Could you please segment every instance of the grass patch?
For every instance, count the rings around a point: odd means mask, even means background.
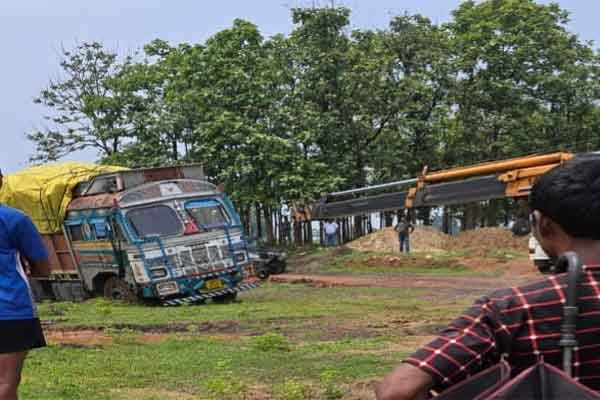
[[[25,366],[21,398],[37,400],[84,399],[88,400],[121,399],[143,400],[172,399],[185,400],[301,399],[330,400],[344,398],[357,382],[367,382],[388,372],[440,325],[447,322],[471,302],[469,298],[444,297],[439,294],[423,290],[359,287],[318,288],[302,284],[265,284],[259,289],[242,293],[236,302],[229,304],[210,304],[171,308],[137,305],[94,299],[82,303],[44,302],[38,307],[42,320],[51,320],[62,329],[93,328],[112,339],[90,347],[55,344],[32,352]],[[162,332],[161,340],[149,342],[142,339],[147,330]]]
[[[93,299],[80,303],[68,303],[44,302],[39,305],[40,319],[60,322],[64,326],[78,325],[110,327],[153,326],[162,326],[173,324],[181,325],[204,322],[235,321],[245,327],[268,326],[270,322],[278,323],[282,320],[291,322],[324,317],[331,315],[349,319],[358,318],[365,315],[382,312],[410,313],[416,306],[429,304],[426,299],[419,299],[425,293],[421,290],[404,290],[400,293],[397,289],[360,287],[354,288],[314,288],[296,284],[275,284],[265,283],[262,288],[242,293],[239,301],[229,304],[210,304],[175,307],[153,307],[116,302],[102,299]]]
[[[182,391],[204,399],[243,399],[258,383],[267,386],[273,394],[283,394],[292,400],[299,393],[309,389],[311,393],[324,392],[334,393],[337,385],[382,374],[399,362],[403,354],[397,354],[392,357],[357,353],[357,348],[366,350],[384,345],[366,340],[348,341],[335,352],[325,342],[320,346],[304,345],[285,349],[257,346],[253,340],[226,342],[209,338],[197,338],[186,340],[173,338],[165,342],[151,345],[129,344],[116,344],[97,349],[87,349],[53,346],[32,352],[26,364],[21,395],[27,399],[111,399],[110,390],[152,389],[158,391]],[[353,348],[353,353],[344,353],[344,349]],[[335,383],[329,379],[335,370]]]
[[[363,252],[352,251],[352,252],[342,255],[331,260],[323,266],[322,272],[326,273],[369,274],[381,274],[398,275],[415,274],[438,275],[482,275],[461,264],[458,255],[443,253],[410,253],[410,255],[399,255],[395,253]]]

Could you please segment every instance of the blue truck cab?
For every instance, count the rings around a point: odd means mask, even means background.
[[[85,292],[115,298],[134,298],[172,305],[210,300],[226,301],[235,299],[238,292],[256,287],[256,283],[251,280],[252,266],[240,219],[229,197],[218,187],[205,180],[200,165],[112,172],[99,175],[76,188],[73,199],[68,206],[64,223],[64,236],[79,280]],[[74,276],[67,280],[73,285]]]

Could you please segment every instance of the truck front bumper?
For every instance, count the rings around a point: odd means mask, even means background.
[[[222,296],[232,293],[244,291],[256,288],[261,284],[258,282],[245,282],[247,283],[242,283],[232,288],[226,288],[207,293],[197,294],[191,296],[180,298],[162,300],[162,306],[176,306],[184,304],[189,304],[198,302],[215,297]]]

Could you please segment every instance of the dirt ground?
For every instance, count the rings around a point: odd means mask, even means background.
[[[414,252],[430,252],[434,253],[446,251],[461,252],[467,252],[471,255],[477,255],[482,256],[500,250],[504,251],[527,252],[528,237],[515,237],[508,229],[497,227],[488,227],[462,232],[455,236],[445,234],[430,226],[418,226],[410,236],[411,247]],[[386,252],[399,252],[399,245],[397,235],[392,226],[362,237],[346,244],[348,248],[359,251]]]
[[[445,295],[467,295],[490,291],[499,287],[517,285],[525,281],[522,277],[507,278],[503,277],[483,277],[461,276],[438,276],[413,274],[409,276],[386,276],[376,275],[354,276],[343,276],[286,274],[269,277],[272,282],[300,283],[307,283],[322,287],[345,286],[379,287],[409,289],[415,288],[441,291]]]

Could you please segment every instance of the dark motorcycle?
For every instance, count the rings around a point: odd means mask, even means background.
[[[288,255],[284,252],[273,249],[261,247],[258,247],[250,250],[250,258],[254,263],[257,276],[261,279],[266,279],[271,275],[285,272],[287,264],[286,260]]]

